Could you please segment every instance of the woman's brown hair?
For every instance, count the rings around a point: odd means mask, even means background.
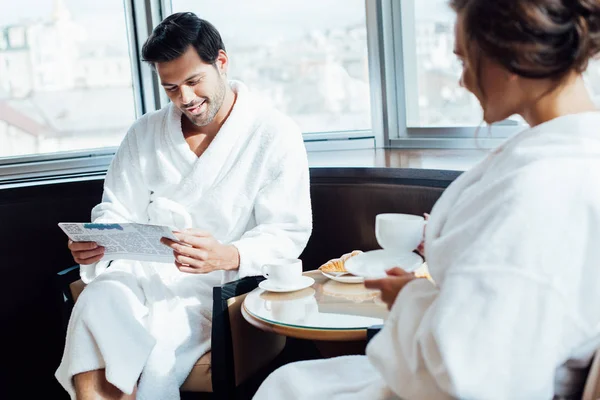
[[[600,0],[451,0],[450,4],[455,11],[463,17],[463,28],[470,45],[475,44],[484,55],[499,63],[509,71],[522,77],[540,79],[549,78],[558,80],[571,71],[582,72],[587,68],[589,59],[600,53]]]

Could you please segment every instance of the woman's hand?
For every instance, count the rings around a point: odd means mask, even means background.
[[[386,271],[387,277],[385,278],[370,280],[365,280],[365,287],[372,289],[377,289],[381,291],[381,300],[387,304],[388,309],[391,309],[399,293],[404,287],[408,283],[413,280],[418,278],[415,277],[414,273],[409,273],[398,267],[396,267]]]
[[[239,268],[239,253],[236,247],[232,245],[223,245],[213,237],[210,233],[194,229],[189,229],[182,232],[174,232],[175,236],[181,241],[178,243],[166,238],[162,238],[161,242],[174,250],[175,262],[176,267],[182,272],[199,274],[203,274],[218,270],[234,270]]]

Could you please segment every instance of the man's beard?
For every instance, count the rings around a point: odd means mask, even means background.
[[[224,80],[220,80],[220,84],[218,86],[214,96],[208,98],[204,101],[207,103],[207,110],[203,114],[195,116],[190,114],[186,114],[192,123],[197,126],[201,127],[206,126],[213,122],[214,118],[221,108],[224,102],[226,91],[226,83]]]

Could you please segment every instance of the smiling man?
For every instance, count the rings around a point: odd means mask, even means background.
[[[227,81],[229,61],[219,33],[211,24],[188,12],[170,15],[154,31],[143,47],[143,59],[154,67],[171,102],[161,110],[144,115],[131,128],[120,147],[107,174],[102,202],[91,211],[93,222],[138,222],[172,226],[178,229],[177,236],[183,244],[165,241],[174,251],[174,262],[169,264],[118,260],[109,264],[102,260],[104,249],[93,243],[68,243],[74,258],[81,266],[81,277],[88,285],[75,305],[69,325],[63,358],[55,376],[74,399],[110,398],[179,399],[179,388],[198,359],[210,349],[212,287],[239,278],[260,274],[261,265],[274,259],[298,257],[308,240],[312,228],[307,158],[300,130],[290,119],[266,105],[240,82]]]

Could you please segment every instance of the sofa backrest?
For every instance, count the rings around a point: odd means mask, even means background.
[[[461,172],[435,170],[380,168],[313,168],[311,172],[311,198],[313,210],[313,232],[306,248],[300,257],[303,261],[304,270],[313,270],[328,260],[354,250],[368,251],[379,248],[375,236],[375,215],[382,213],[404,213],[421,215],[426,212],[430,212],[434,204],[451,182],[459,176]]]

